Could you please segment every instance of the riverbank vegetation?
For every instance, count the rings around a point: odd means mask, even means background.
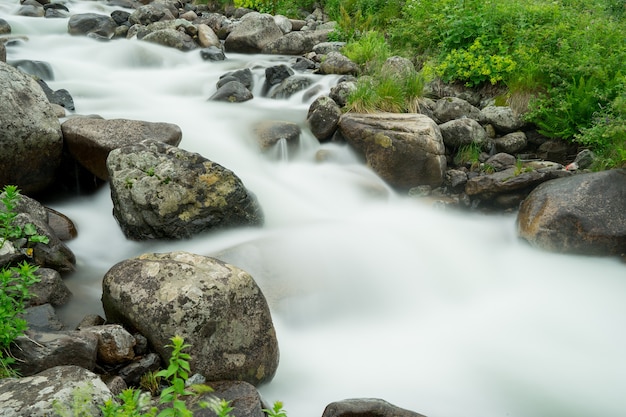
[[[437,77],[447,83],[461,83],[474,89],[494,84],[502,92],[496,103],[510,105],[538,128],[539,132],[548,137],[566,140],[591,149],[599,156],[597,169],[626,166],[626,41],[626,3],[622,0],[530,0],[523,2],[500,0],[326,0],[321,3],[329,18],[339,22],[332,39],[349,42],[343,53],[361,65],[362,74],[380,77],[380,63],[389,56],[397,55],[412,59],[420,76],[411,76],[413,88],[423,85],[423,81]],[[411,111],[411,106],[398,103],[398,99],[411,98],[414,94],[407,94],[406,86],[390,86],[388,79],[376,84],[383,90],[375,97],[361,97],[352,108],[362,110],[372,105],[372,110]],[[235,0],[235,5],[294,16],[294,10],[311,7],[311,0],[289,2],[278,0]],[[357,94],[373,91],[370,80]],[[391,102],[380,104],[380,96]]]

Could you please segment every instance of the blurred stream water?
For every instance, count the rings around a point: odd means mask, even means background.
[[[290,62],[290,57],[228,54],[226,62],[204,62],[197,51],[185,53],[132,39],[103,42],[67,35],[67,20],[12,16],[18,1],[1,0],[0,15],[12,25],[14,35],[26,35],[29,39],[7,48],[8,62],[24,59],[48,62],[55,78],[46,82],[54,89],[67,89],[73,96],[78,113],[179,124],[184,134],[180,147],[198,153],[234,171],[259,200],[267,218],[264,227],[203,234],[182,242],[132,242],[125,239],[111,214],[110,190],[106,186],[94,194],[61,199],[51,205],[74,220],[80,236],[68,244],[78,258],[77,272],[65,280],[76,296],[60,315],[71,326],[87,313],[100,313],[101,278],[113,264],[141,253],[181,250],[217,257],[251,272],[270,303],[281,350],[281,360],[275,380],[259,389],[267,401],[282,400],[290,417],[319,417],[327,403],[345,398],[377,397],[432,417],[620,417],[626,415],[626,269],[617,260],[556,255],[532,249],[516,238],[513,215],[460,214],[435,208],[392,192],[344,146],[319,144],[306,129],[305,116],[312,99],[299,94],[285,101],[260,97],[264,67]],[[267,119],[296,122],[304,128],[299,151],[284,158],[284,149],[274,152],[281,158],[260,154],[252,133],[254,124]],[[239,68],[252,68],[257,78],[253,100],[238,104],[207,102],[221,74]],[[68,1],[71,11],[109,13],[112,9],[95,1]],[[321,93],[327,92],[337,78],[312,76]],[[325,163],[316,162],[315,155],[321,149],[333,156]]]

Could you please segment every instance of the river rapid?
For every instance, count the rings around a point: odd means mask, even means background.
[[[531,248],[515,236],[515,214],[487,215],[446,210],[394,193],[345,147],[336,144],[320,145],[306,128],[305,117],[312,98],[299,94],[283,101],[261,97],[263,68],[292,61],[293,57],[229,54],[224,62],[203,62],[198,51],[182,52],[133,39],[105,42],[67,35],[67,20],[12,16],[18,1],[0,0],[0,16],[11,24],[14,35],[24,35],[29,39],[7,47],[7,61],[35,60],[49,62],[55,77],[47,83],[54,89],[67,89],[73,96],[77,113],[178,124],[184,133],[180,148],[198,153],[234,171],[259,200],[266,218],[264,227],[205,233],[181,242],[133,242],[125,239],[112,215],[110,191],[106,185],[93,194],[63,197],[45,203],[73,219],[80,235],[68,244],[77,257],[77,272],[65,278],[75,297],[59,314],[70,327],[87,314],[100,313],[101,278],[115,263],[142,253],[181,250],[220,258],[251,272],[269,301],[282,355],[275,380],[259,389],[266,401],[282,400],[290,417],[319,417],[328,403],[346,398],[376,397],[432,417],[620,417],[626,415],[626,267],[618,260],[550,254]],[[304,128],[299,152],[286,155],[280,148],[269,154],[260,153],[252,132],[254,124],[266,119],[296,122]],[[252,68],[257,78],[253,100],[240,104],[207,102],[220,75],[239,68]],[[113,9],[94,1],[67,1],[72,13],[110,13]],[[323,94],[337,79],[333,76],[311,76]],[[324,163],[316,162],[315,154],[321,149],[333,156]]]

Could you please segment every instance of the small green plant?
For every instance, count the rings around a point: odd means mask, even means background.
[[[23,227],[15,224],[15,220],[18,214],[17,207],[21,197],[17,186],[11,185],[6,185],[1,193],[0,201],[4,205],[4,209],[0,209],[0,249],[4,246],[6,242],[26,238],[28,249],[32,243],[49,243],[49,239],[47,236],[39,235],[36,228],[33,224],[29,223]],[[30,255],[30,250],[26,253]]]
[[[518,158],[516,161],[514,168],[514,176],[518,176],[524,173],[533,171],[533,168],[525,165],[524,161]]]
[[[141,376],[140,381],[140,387],[150,392],[152,396],[156,396],[160,390],[161,381],[161,377],[157,376],[157,372],[150,371]]]
[[[455,155],[453,160],[456,166],[463,166],[467,165],[470,170],[477,170],[480,166],[480,156],[482,152],[481,146],[475,143],[472,143],[460,146]]]
[[[39,267],[23,262],[16,267],[4,268],[0,271],[0,378],[15,376],[16,372],[11,367],[15,362],[9,351],[9,346],[17,337],[22,335],[27,328],[27,322],[19,316],[24,312],[24,302],[31,298],[31,294],[29,289],[34,283],[39,282],[39,278],[34,274]]]
[[[150,394],[131,388],[123,391],[118,397],[119,403],[109,399],[101,408],[104,417],[192,417],[193,413],[186,407],[185,397],[213,391],[210,387],[203,385],[193,385],[189,389],[185,386],[190,373],[189,354],[182,351],[191,346],[184,343],[184,339],[179,336],[175,336],[170,339],[172,343],[168,345],[172,350],[168,368],[160,371],[150,377],[151,383],[155,383],[160,377],[166,380],[171,384],[160,392],[159,404],[168,405],[160,411],[155,407],[150,407]]]
[[[219,399],[214,397],[209,401],[206,404],[210,409],[214,411],[217,417],[233,417],[230,413],[234,408],[230,406],[230,401],[223,399]]]
[[[275,401],[272,408],[270,409],[265,409],[261,410],[266,413],[268,417],[287,417],[287,413],[286,412],[283,408],[283,403],[280,401]]]

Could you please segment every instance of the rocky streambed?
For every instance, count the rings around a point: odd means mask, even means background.
[[[461,88],[431,83],[419,106],[421,114],[343,114],[346,92],[353,89],[358,68],[339,52],[341,44],[324,42],[332,26],[318,9],[300,21],[239,10],[217,12],[187,3],[162,1],[149,4],[103,4],[106,13],[80,13],[83,2],[61,6],[16,3],[10,12],[33,17],[30,26],[49,19],[61,19],[70,33],[90,42],[146,42],[185,54],[196,54],[205,62],[229,62],[229,54],[279,54],[283,62],[224,71],[201,100],[241,107],[239,118],[250,114],[250,100],[286,101],[301,109],[307,117],[293,118],[286,109],[251,124],[245,139],[256,155],[271,165],[281,165],[276,153],[281,149],[297,162],[305,160],[323,166],[339,162],[357,170],[359,195],[349,217],[354,218],[371,201],[393,201],[400,196],[405,202],[466,210],[515,211],[523,201],[517,220],[520,236],[542,249],[588,255],[621,255],[625,252],[626,175],[622,169],[601,173],[584,173],[590,154],[540,136],[511,107],[494,105],[493,97]],[[279,339],[264,292],[249,272],[215,257],[196,254],[194,250],[161,250],[177,244],[159,244],[157,253],[145,251],[107,266],[102,283],[102,314],[88,315],[70,331],[53,314],[71,296],[60,275],[85,268],[70,250],[75,232],[73,220],[24,196],[21,221],[35,224],[39,233],[49,235],[51,244],[35,246],[31,255],[18,247],[1,255],[5,266],[28,258],[40,265],[41,278],[27,314],[31,329],[12,349],[23,377],[0,383],[0,403],[15,415],[47,415],[55,397],[66,401],[76,386],[94,386],[94,404],[129,386],[137,386],[142,375],[163,366],[169,353],[164,348],[172,334],[180,334],[193,345],[193,366],[217,391],[217,395],[233,401],[235,415],[261,415],[264,406],[255,387],[270,382],[279,368]],[[2,131],[1,184],[18,184],[24,193],[48,202],[69,194],[87,195],[109,187],[115,219],[124,238],[136,241],[175,240],[241,228],[250,232],[287,226],[276,219],[285,215],[250,173],[214,162],[210,157],[185,150],[186,136],[197,134],[170,122],[82,114],[80,93],[48,87],[52,66],[36,60],[12,59],[12,51],[31,41],[26,36],[11,34],[10,24],[2,24],[1,52],[9,64],[0,63]],[[372,412],[378,415],[419,415],[380,400],[364,399],[328,404],[324,416]],[[205,140],[227,135],[223,128],[211,129],[212,117],[207,117]],[[364,263],[363,254],[341,247],[351,266]],[[389,60],[389,70],[412,64],[398,57]],[[391,260],[415,256],[397,250],[383,254]],[[334,275],[316,264],[313,285],[326,281],[317,272]],[[362,236],[363,242],[384,241],[383,227],[378,235]],[[470,158],[457,159],[459,152],[470,147],[478,152]],[[361,274],[351,270],[340,273],[350,283]],[[331,197],[336,200],[355,198],[344,191]],[[302,261],[295,275],[308,276]],[[322,227],[339,243],[345,238]],[[317,264],[333,258],[322,251]],[[288,292],[292,283],[282,283],[280,292]],[[408,273],[402,263],[396,275]],[[359,237],[369,220],[354,234]],[[370,300],[366,307],[379,311]],[[387,206],[387,213],[400,213]]]

